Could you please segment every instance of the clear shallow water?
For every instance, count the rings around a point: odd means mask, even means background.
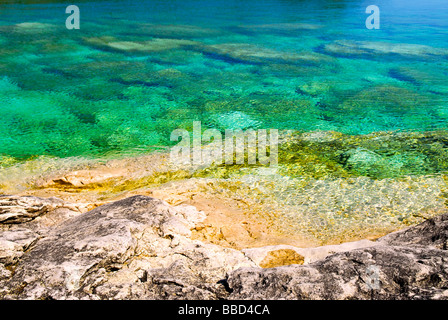
[[[372,3],[365,1],[191,1],[80,1],[81,30],[66,30],[65,25],[67,2],[39,1],[1,1],[0,9],[0,155],[22,159],[43,155],[62,157],[102,155],[110,153],[142,152],[169,145],[170,132],[178,127],[191,129],[193,120],[201,120],[203,125],[220,129],[237,128],[270,128],[307,131],[330,130],[355,135],[384,131],[427,131],[447,128],[448,112],[448,4],[444,1],[375,1],[381,10],[381,30],[365,29],[365,8]]]
[[[142,169],[152,162],[147,158],[118,161],[117,167],[129,173],[105,184],[71,187],[71,192],[103,200],[117,192],[153,186],[154,181],[178,180],[184,192],[186,180],[196,187],[204,184],[202,192],[246,200],[252,213],[273,217],[279,229],[292,234],[300,233],[323,243],[345,241],[380,235],[446,211],[448,158],[448,3],[444,0],[419,1],[379,0],[374,2],[381,8],[381,30],[367,30],[365,25],[367,1],[203,1],[162,1],[77,1],[81,14],[81,30],[67,30],[65,9],[72,1],[0,1],[0,190],[11,194],[40,186],[35,182],[54,174],[97,166],[105,158],[141,154],[169,146],[170,133],[177,128],[192,129],[193,121],[201,120],[204,128],[232,129],[271,128],[297,132],[290,141],[280,146],[278,171],[268,174],[259,168],[234,166],[204,168],[193,173],[177,172],[170,168],[159,176]],[[51,192],[66,191],[67,185],[57,185]]]

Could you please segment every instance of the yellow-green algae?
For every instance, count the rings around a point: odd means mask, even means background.
[[[299,234],[315,243],[323,244],[336,243],[364,238],[375,238],[392,231],[421,222],[446,210],[448,198],[447,151],[445,146],[447,139],[445,132],[408,133],[402,132],[387,132],[356,136],[346,135],[336,132],[282,133],[280,139],[278,167],[263,165],[213,165],[206,168],[199,166],[174,166],[166,163],[158,170],[144,169],[151,161],[150,157],[120,165],[135,171],[127,175],[79,186],[57,182],[39,188],[52,188],[57,192],[85,194],[96,194],[95,199],[105,201],[130,192],[155,190],[169,184],[178,185],[182,193],[218,194],[227,199],[245,202],[245,212],[271,222],[274,229],[284,234]],[[37,178],[42,178],[38,168],[44,161],[37,159],[28,162],[28,166],[34,163],[36,174],[24,183],[24,188],[33,189]],[[23,163],[14,163],[13,158],[4,158],[4,170],[11,172],[16,168],[16,175],[25,172]],[[69,165],[50,165],[47,159],[46,175],[58,166],[68,172]],[[77,168],[95,167],[94,162],[90,164],[80,161]],[[416,167],[411,166],[413,159],[425,159]],[[192,184],[184,184],[190,180],[195,187],[190,190]]]
[[[222,131],[231,127],[246,129],[271,128],[296,132],[279,146],[279,166],[274,170],[258,165],[222,165],[205,168],[168,168],[137,171],[130,175],[81,186],[53,185],[55,192],[94,193],[107,200],[117,194],[160,186],[167,182],[194,181],[205,192],[219,193],[231,199],[245,199],[251,213],[271,217],[284,232],[299,232],[324,243],[383,233],[415,223],[446,209],[447,136],[446,131],[448,121],[446,43],[441,24],[407,24],[407,28],[371,30],[346,27],[358,24],[359,4],[320,8],[283,2],[280,9],[275,3],[244,5],[257,8],[257,18],[270,21],[262,23],[243,13],[238,3],[207,21],[210,8],[176,3],[190,14],[178,14],[174,24],[171,3],[160,2],[158,10],[150,10],[152,2],[142,1],[131,22],[126,15],[127,10],[118,10],[111,19],[106,7],[97,7],[93,16],[83,22],[82,32],[69,32],[57,17],[61,7],[48,5],[23,12],[2,4],[0,28],[0,99],[2,115],[0,126],[0,182],[3,192],[41,188],[40,180],[75,170],[96,168],[109,153],[133,156],[170,145],[169,134],[176,128],[191,129],[192,121],[202,121],[204,128],[216,128]],[[391,17],[400,21],[401,13],[413,20],[421,11],[411,6],[405,14],[397,9]],[[433,22],[442,21],[446,10],[432,11]],[[314,19],[315,9],[328,19]],[[158,22],[148,23],[147,11]]]

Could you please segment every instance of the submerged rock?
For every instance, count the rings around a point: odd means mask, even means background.
[[[271,63],[304,64],[316,65],[319,64],[332,61],[332,59],[327,56],[313,52],[303,52],[299,53],[293,52],[284,52],[248,43],[222,43],[224,44],[207,45],[209,46],[203,45],[194,47],[195,50],[198,50],[208,55],[225,61],[232,62],[254,64]]]
[[[159,38],[182,39],[190,39],[201,38],[216,37],[221,35],[224,33],[222,30],[207,28],[191,25],[180,25],[168,24],[164,25],[154,24],[139,24],[132,27],[131,33],[135,33],[143,35],[148,36]]]
[[[430,105],[430,98],[426,95],[420,93],[416,91],[396,86],[379,85],[359,91],[355,94],[350,96],[342,103],[341,108],[351,112],[358,113],[362,116],[366,111],[375,110],[375,112],[394,112],[407,110],[415,108],[415,112],[418,112],[422,105]]]
[[[312,83],[307,83],[300,86],[296,89],[296,93],[301,94],[309,95],[313,97],[316,97],[323,96],[329,92],[335,84],[329,84],[325,82],[310,82]]]
[[[62,176],[45,181],[40,183],[38,187],[49,187],[53,186],[64,187],[75,187],[79,188],[86,187],[90,185],[100,184],[112,179],[117,178],[121,178],[126,175],[127,171],[124,169],[102,168],[100,169],[82,170],[71,172]]]
[[[342,158],[346,158],[345,165],[351,169],[360,170],[358,171],[364,170],[368,170],[379,163],[383,160],[381,156],[372,151],[366,149],[360,148],[351,149],[341,155]]]
[[[11,25],[6,25],[0,26],[0,34],[3,33],[9,34],[10,33],[15,33],[19,35],[32,35],[45,33],[46,34],[53,32],[59,28],[55,25],[47,23],[35,22],[24,22],[19,24]]]
[[[172,39],[153,38],[152,40],[144,41],[129,41],[117,39],[111,36],[105,36],[101,37],[84,38],[84,40],[87,44],[97,48],[110,50],[122,52],[139,52],[143,53],[164,51],[169,50],[181,48],[189,46],[197,45],[197,42],[192,41],[188,40]]]
[[[251,128],[253,129],[258,127],[262,124],[260,122],[253,119],[248,115],[242,112],[238,111],[233,111],[235,112],[230,112],[223,114],[218,115],[212,122],[217,127],[224,130],[235,130],[239,129],[244,130]]]
[[[448,57],[448,50],[444,48],[438,48],[425,45],[402,43],[378,42],[368,41],[338,40],[323,46],[323,51],[329,54],[340,56],[367,57],[374,58],[378,56],[391,55],[428,59],[439,58],[444,58]]]
[[[23,22],[25,23],[20,23],[15,25],[16,28],[20,30],[46,30],[51,29],[55,27],[54,25],[46,23],[34,22]]]
[[[447,69],[440,65],[437,65],[433,68],[427,64],[420,65],[404,66],[390,69],[389,76],[400,81],[406,82],[414,85],[422,87],[432,93],[439,94],[448,94],[448,84],[446,83],[446,79],[448,75],[448,69]]]
[[[399,176],[406,172],[414,170],[417,172],[425,168],[427,160],[426,156],[422,154],[403,152],[400,154],[395,154],[384,157],[372,151],[361,148],[356,148],[343,153],[340,156],[341,163],[343,163],[345,168],[357,174],[376,177],[395,176]]]

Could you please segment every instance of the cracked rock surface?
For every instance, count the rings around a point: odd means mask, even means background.
[[[32,196],[0,196],[0,224],[17,224],[31,221],[50,212],[56,212],[79,211],[78,207],[74,205],[68,204],[57,198],[52,198],[44,199]]]
[[[33,197],[0,197],[0,216],[11,217],[0,221],[0,299],[448,299],[448,214],[442,215],[411,228],[390,234],[374,242],[365,240],[334,246],[311,248],[300,248],[284,245],[236,250],[191,239],[191,230],[206,218],[204,213],[191,206],[182,205],[173,207],[161,200],[144,196],[135,196],[104,205],[85,213],[78,207],[54,198],[44,199]]]
[[[448,229],[448,215],[445,214],[403,231],[393,233],[381,238],[371,246],[332,254],[321,260],[305,265],[294,265],[268,269],[248,268],[243,268],[232,273],[228,280],[230,286],[233,290],[230,299],[391,299],[448,299],[448,253],[447,249]]]
[[[226,294],[224,287],[216,282],[226,277],[226,273],[243,266],[250,267],[256,265],[241,252],[188,239],[195,223],[204,219],[204,215],[193,207],[187,206],[172,207],[160,200],[142,196],[136,196],[105,205],[67,220],[46,233],[24,253],[17,249],[12,244],[4,260],[5,270],[11,272],[12,276],[0,284],[2,298],[17,299],[40,299],[44,298],[63,299],[215,299]],[[7,239],[9,233],[16,233],[20,230],[9,230],[3,232],[2,238]],[[18,256],[20,260],[15,264]]]

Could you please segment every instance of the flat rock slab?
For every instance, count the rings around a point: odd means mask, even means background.
[[[40,216],[60,208],[64,208],[73,211],[78,211],[77,206],[69,204],[57,198],[51,198],[45,199],[32,196],[0,196],[0,224],[17,224],[31,221]]]
[[[164,298],[215,299],[226,293],[223,286],[217,283],[229,272],[244,266],[256,266],[239,251],[193,241],[188,238],[195,223],[205,219],[205,215],[190,206],[172,207],[160,200],[142,196],[135,196],[99,207],[91,211],[68,220],[50,231],[30,248],[13,267],[14,275],[1,285],[0,295],[10,299],[37,299],[46,298],[59,299],[72,298],[103,299]]]
[[[338,245],[313,248],[300,248],[285,245],[239,250],[232,249],[191,239],[192,232],[207,216],[190,205],[171,206],[161,200],[144,196],[134,196],[129,198],[101,206],[91,211],[69,217],[41,233],[37,224],[23,223],[0,231],[0,299],[251,299],[448,299],[448,214],[438,216],[414,227],[387,235],[374,242],[365,240]],[[36,207],[36,201],[14,199],[19,203]],[[62,203],[53,199],[49,203]]]

